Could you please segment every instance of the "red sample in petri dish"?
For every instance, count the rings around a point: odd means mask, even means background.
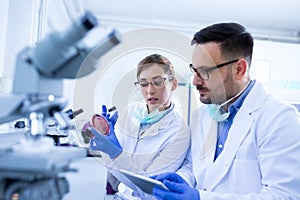
[[[92,126],[96,129],[101,133],[104,135],[107,135],[110,131],[109,123],[108,122],[105,117],[102,117],[104,116],[98,114],[94,114],[92,117]]]

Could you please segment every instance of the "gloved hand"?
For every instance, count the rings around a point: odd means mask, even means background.
[[[107,119],[107,121],[111,123],[113,128],[114,128],[115,125],[118,118],[118,111],[115,112],[112,116],[108,113],[107,112],[107,107],[104,105],[102,105],[102,111],[101,115]]]
[[[122,148],[115,134],[113,125],[109,122],[110,130],[110,131],[106,136],[113,144],[122,149]]]
[[[92,150],[96,150],[101,151],[109,155],[110,158],[113,159],[120,155],[123,151],[122,147],[120,145],[115,145],[108,136],[105,136],[100,133],[94,128],[88,128],[88,129],[94,136],[94,137],[90,139],[90,149]],[[116,137],[114,136],[117,141],[118,141]],[[108,134],[111,135],[111,134],[112,133]],[[111,136],[112,138],[114,137],[112,136]],[[117,143],[119,144],[119,142]]]
[[[155,197],[160,200],[166,199],[171,200],[200,200],[200,196],[198,191],[195,189],[189,186],[188,184],[182,177],[175,173],[166,173],[151,177],[153,178],[160,181],[164,183],[169,190],[169,191],[164,190],[157,187],[154,187],[152,192]]]
[[[102,111],[101,115],[106,118],[108,122],[110,127],[110,131],[107,136],[111,142],[117,146],[117,147],[122,148],[116,136],[114,131],[114,127],[118,118],[118,114],[117,110],[111,117],[109,113],[107,113],[107,107],[104,105],[102,105]]]

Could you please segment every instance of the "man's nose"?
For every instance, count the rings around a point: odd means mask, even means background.
[[[201,77],[195,74],[193,78],[192,83],[194,85],[203,85],[204,83],[204,79]]]

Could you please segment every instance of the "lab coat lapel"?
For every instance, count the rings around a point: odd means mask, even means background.
[[[216,148],[217,136],[217,122],[214,121],[214,120],[208,119],[210,120],[204,120],[202,121],[206,124],[210,124],[209,128],[205,131],[206,135],[205,135],[203,144],[202,144],[199,156],[199,159],[205,159],[206,164],[208,164],[213,163],[214,159],[215,152]],[[203,127],[205,127],[204,125]]]
[[[206,188],[209,190],[213,190],[216,185],[218,184],[228,171],[239,147],[249,130],[253,120],[244,112],[245,113],[240,113],[240,116],[236,116],[238,120],[234,124],[231,128],[228,134],[228,137],[223,151],[217,158],[214,163],[209,166],[208,166],[205,177],[204,186]],[[238,126],[241,125],[242,123],[242,126]]]
[[[159,130],[165,129],[167,122],[169,119],[168,113],[166,116],[162,118],[159,122],[153,124],[142,134],[141,138],[151,136],[157,135],[159,132]]]
[[[234,122],[232,126],[229,131],[227,140],[223,151],[212,165],[208,167],[205,176],[204,187],[212,191],[226,174],[230,168],[232,163],[239,148],[245,138],[249,132],[249,131],[254,120],[251,116],[252,112],[261,106],[266,96],[264,95],[256,95],[261,93],[261,86],[256,86],[256,84],[245,100],[243,105],[235,117]],[[247,102],[253,105],[251,111]]]
[[[239,119],[235,123],[231,128],[228,134],[228,137],[223,151],[216,160],[210,168],[208,168],[207,173],[205,178],[207,182],[206,183],[206,187],[210,188],[212,190],[221,180],[226,174],[230,168],[230,167],[241,144],[248,133],[252,123],[253,123],[253,119],[251,119],[247,113],[240,113]]]
[[[140,137],[144,138],[143,137],[153,136],[157,134],[158,134],[158,130],[160,127],[160,125],[159,127],[160,123],[156,123],[152,125],[143,133],[144,134]]]

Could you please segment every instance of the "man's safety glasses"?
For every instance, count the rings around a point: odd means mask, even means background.
[[[191,64],[189,66],[190,69],[193,74],[198,76],[204,80],[208,80],[209,78],[209,72],[213,70],[217,69],[230,64],[238,61],[240,59],[236,59],[234,60],[220,64],[212,67],[206,68],[202,67],[196,68]]]

